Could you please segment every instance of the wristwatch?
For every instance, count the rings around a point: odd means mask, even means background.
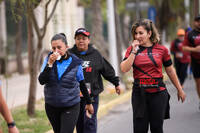
[[[7,123],[8,128],[12,128],[16,125],[14,121],[13,122]]]
[[[131,51],[131,54],[132,52],[135,56],[136,54],[136,52]]]

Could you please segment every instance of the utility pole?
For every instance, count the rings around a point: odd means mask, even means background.
[[[108,10],[107,10],[108,26],[108,31],[109,45],[110,55],[110,59],[111,63],[115,70],[117,76],[118,75],[119,75],[117,55],[116,40],[116,36],[115,23],[114,8],[114,4],[113,0],[107,0],[107,4]],[[120,52],[119,54],[121,54]]]
[[[5,12],[6,10],[5,1],[1,1],[0,4],[0,32],[1,30],[0,39],[0,71],[1,73],[1,69],[6,76],[7,74],[7,63],[8,57],[6,48],[7,46],[7,37],[6,22],[6,12]],[[6,77],[6,88],[5,86],[6,92],[6,102],[8,99],[8,82]]]

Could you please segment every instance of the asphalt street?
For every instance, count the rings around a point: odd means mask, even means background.
[[[200,118],[199,101],[196,93],[194,80],[188,78],[185,83],[184,85],[184,89],[187,95],[186,100],[184,103],[179,102],[178,103],[176,90],[173,86],[170,81],[167,81],[166,84],[169,92],[171,96],[170,104],[171,110],[170,109],[171,118],[167,120],[165,120],[164,125],[164,133],[199,133],[200,131]],[[101,118],[98,122],[98,133],[133,133],[132,111],[132,110],[130,100],[124,104],[118,105],[111,110],[107,115]]]

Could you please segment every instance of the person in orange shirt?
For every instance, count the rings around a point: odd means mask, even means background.
[[[187,76],[187,69],[190,62],[190,53],[188,52],[186,52],[182,50],[184,37],[185,35],[185,30],[183,29],[178,29],[177,32],[177,37],[176,39],[172,41],[170,49],[171,52],[174,56],[174,63],[177,75],[180,82],[183,88],[183,86],[184,82]]]

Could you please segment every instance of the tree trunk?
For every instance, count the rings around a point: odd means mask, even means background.
[[[28,15],[27,17],[27,21],[28,37],[28,52],[29,72],[30,79],[29,90],[29,95],[28,99],[27,112],[29,116],[33,116],[35,113],[35,103],[36,97],[35,99],[36,86],[36,82],[35,78],[36,78],[34,71],[33,64],[34,66],[33,62],[34,64],[33,55],[34,51],[33,42],[33,31],[31,18]]]
[[[16,44],[15,53],[16,51],[16,56],[17,66],[17,70],[20,74],[24,74],[24,68],[22,60],[23,61],[21,54],[22,54],[21,43],[22,45],[22,22],[20,19],[17,24],[17,31],[15,40]]]
[[[160,30],[167,29],[167,28],[169,24],[169,18],[170,18],[172,13],[171,13],[169,4],[169,0],[163,0],[159,11],[158,10],[159,14],[158,13],[159,17],[159,23],[160,21],[159,25],[160,23],[159,28]],[[164,16],[166,17],[163,17]]]
[[[29,90],[28,105],[27,112],[29,116],[34,116],[35,112],[35,107],[36,97],[37,83],[37,66],[36,64],[32,64],[32,66],[30,66],[30,79]],[[34,68],[35,66],[36,68]]]
[[[15,38],[16,46],[15,50],[16,54],[17,67],[17,71],[21,74],[24,74],[24,68],[22,60],[22,55],[21,57],[22,52],[21,45],[22,47],[21,43],[22,45],[22,16],[23,12],[21,8],[21,5],[20,0],[17,0],[16,2],[16,6],[15,4],[16,8],[15,11],[18,16],[16,18],[17,23],[16,21],[17,32]]]
[[[129,16],[125,14],[122,16],[123,24],[122,28],[123,26],[122,30],[123,28],[122,33],[122,34],[124,42],[124,47],[127,48],[128,48],[130,44],[129,45],[130,39],[130,16]],[[131,38],[132,40],[132,35]]]
[[[35,114],[35,104],[36,100],[37,82],[37,77],[40,59],[42,47],[42,42],[46,32],[47,26],[55,11],[59,0],[56,0],[48,17],[48,7],[51,1],[52,0],[48,0],[45,5],[45,18],[43,27],[39,28],[36,17],[34,13],[35,6],[36,8],[42,0],[37,0],[37,1],[36,5],[32,5],[34,4],[30,1],[26,0],[25,3],[26,3],[27,13],[26,19],[27,19],[28,38],[28,49],[29,67],[30,82],[29,87],[29,95],[28,99],[27,112],[29,116],[34,116]],[[33,33],[33,28],[36,33],[37,37],[37,44],[34,48],[33,38],[34,34]]]
[[[33,59],[33,63],[30,67],[30,81],[29,92],[28,105],[28,109],[27,109],[29,117],[30,116],[34,116],[35,112],[35,104],[36,100],[37,84],[37,78],[38,72],[39,62],[40,62],[39,58],[41,54],[40,55],[39,53],[41,53],[41,50],[38,50],[38,54],[34,55],[36,56]],[[37,42],[41,44],[41,41]]]
[[[27,112],[29,116],[34,116],[35,112],[36,93],[37,91],[37,78],[39,67],[40,58],[41,52],[41,48],[37,48],[36,51],[33,46],[33,33],[32,24],[30,20],[28,23],[28,31],[29,29],[28,36],[28,40],[29,48],[28,46],[29,52],[29,73],[30,77],[29,92],[28,103],[27,108]],[[42,44],[42,38],[38,38],[38,41],[37,46],[41,46]]]
[[[197,16],[199,13],[199,0],[194,0],[194,16]]]
[[[92,2],[91,6],[93,14],[92,15],[92,35],[91,39],[92,45],[93,43],[106,59],[109,59],[108,50],[108,46],[104,39],[103,34],[103,22],[101,10],[101,0],[92,0]]]

